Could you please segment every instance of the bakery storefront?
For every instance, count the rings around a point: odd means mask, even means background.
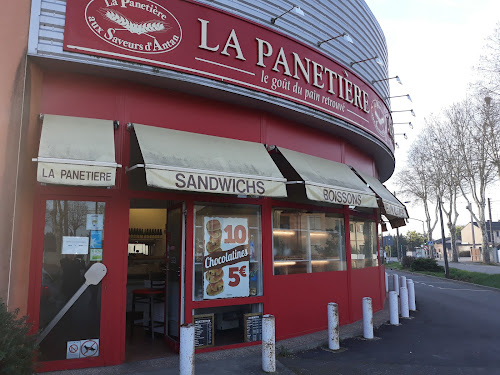
[[[374,311],[382,309],[385,298],[384,267],[377,249],[381,220],[390,222],[393,227],[405,224],[406,208],[382,184],[394,171],[394,145],[390,112],[383,90],[376,90],[368,73],[359,72],[330,53],[299,39],[289,30],[264,21],[216,1],[218,8],[191,1],[68,0],[64,7],[34,0],[30,33],[30,62],[36,69],[38,89],[33,89],[31,111],[38,114],[37,148],[31,156],[37,169],[30,267],[29,315],[39,332],[41,371],[106,365],[176,354],[179,346],[179,326],[195,322],[197,352],[259,344],[261,337],[261,314],[275,314],[277,340],[323,330],[327,327],[326,304],[333,301],[339,304],[341,325],[356,321],[362,317],[361,298],[372,297]],[[370,10],[353,8],[350,12],[366,13]]]

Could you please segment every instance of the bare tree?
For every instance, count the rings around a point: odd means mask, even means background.
[[[484,110],[486,124],[489,135],[486,140],[488,144],[489,157],[496,168],[498,177],[500,180],[500,103],[498,99],[496,100],[489,96],[485,96],[485,112]]]
[[[491,35],[487,38],[486,43],[483,49],[485,53],[480,58],[480,62],[477,68],[480,74],[480,79],[475,86],[484,98],[486,103],[485,112],[489,135],[486,139],[488,143],[489,152],[489,156],[496,168],[498,177],[500,178],[500,85],[500,21]]]
[[[480,62],[477,68],[482,78],[479,82],[479,86],[483,92],[485,94],[489,96],[500,96],[500,23],[498,23],[492,34],[487,38],[486,43],[483,49],[484,53],[480,58]]]
[[[399,190],[405,197],[422,203],[426,217],[427,233],[427,240],[432,242],[432,235],[437,223],[437,213],[433,221],[431,217],[431,205],[435,194],[433,188],[432,176],[428,167],[430,148],[428,133],[424,131],[419,136],[415,142],[410,147],[408,154],[408,159],[406,167],[397,174],[396,181]]]
[[[458,262],[458,250],[456,242],[456,224],[459,214],[457,208],[457,199],[460,189],[462,175],[461,168],[462,163],[456,150],[457,149],[456,140],[452,137],[445,136],[451,132],[451,124],[441,118],[433,116],[430,120],[426,121],[428,136],[432,139],[429,166],[433,177],[434,187],[437,197],[443,202],[442,207],[447,220],[447,224],[451,239],[452,261]]]
[[[486,110],[486,103],[476,95],[476,97],[469,98],[459,103],[453,105],[450,109],[446,111],[446,116],[451,126],[449,136],[455,140],[457,146],[456,151],[461,161],[463,172],[461,189],[464,196],[469,204],[469,195],[475,203],[478,211],[477,215],[471,210],[473,216],[480,226],[482,233],[482,249],[483,260],[488,263],[490,262],[485,216],[486,196],[486,188],[494,181],[495,175],[495,170],[492,161],[489,157],[489,150],[488,141],[489,131],[485,116]]]
[[[77,232],[80,227],[85,226],[88,209],[87,202],[78,201],[70,202],[70,208],[68,216],[68,223],[70,231],[70,235],[75,236],[77,235]]]

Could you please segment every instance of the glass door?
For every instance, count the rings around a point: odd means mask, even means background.
[[[183,299],[183,254],[185,254],[184,243],[184,206],[182,204],[168,209],[167,216],[167,323],[167,333],[169,337],[177,341],[179,340],[179,328],[182,323],[184,300]]]
[[[40,360],[47,361],[83,358],[100,357],[99,345],[101,330],[101,283],[84,287],[86,273],[93,264],[104,261],[105,253],[104,239],[106,202],[92,201],[45,200],[45,215],[39,315],[39,329],[44,337],[40,344]],[[54,318],[64,309],[68,302],[72,305],[56,324]],[[80,294],[82,287],[84,291]]]

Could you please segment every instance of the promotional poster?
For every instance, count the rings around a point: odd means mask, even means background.
[[[249,265],[250,257],[248,235],[248,220],[243,218],[204,217],[204,257],[203,261],[204,289],[204,299],[232,298],[233,297],[245,297],[249,296]]]

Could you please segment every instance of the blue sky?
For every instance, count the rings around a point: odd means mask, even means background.
[[[417,117],[413,117],[408,113],[393,113],[394,122],[412,122],[414,126],[413,131],[406,125],[395,125],[395,133],[406,133],[409,137],[407,141],[401,136],[396,136],[396,140],[400,147],[396,149],[396,172],[404,166],[408,147],[424,125],[424,118],[440,111],[450,105],[466,97],[469,83],[474,81],[474,67],[478,62],[487,37],[493,32],[496,24],[500,22],[500,0],[365,0],[377,19],[386,37],[389,54],[389,76],[399,75],[403,83],[401,86],[391,79],[391,96],[409,94],[414,102],[410,102],[405,98],[396,98],[392,100],[392,110],[414,109]],[[488,195],[493,199],[493,220],[500,220],[500,199],[491,194]],[[423,211],[410,203],[408,207],[411,217],[425,219]],[[410,230],[422,231],[422,223],[416,220],[411,220],[403,232]],[[459,225],[470,221],[470,217],[465,209],[460,209]],[[392,190],[397,190],[391,179],[386,184]],[[465,207],[465,200],[459,200],[459,207]],[[438,236],[438,230],[434,231],[434,237]]]

